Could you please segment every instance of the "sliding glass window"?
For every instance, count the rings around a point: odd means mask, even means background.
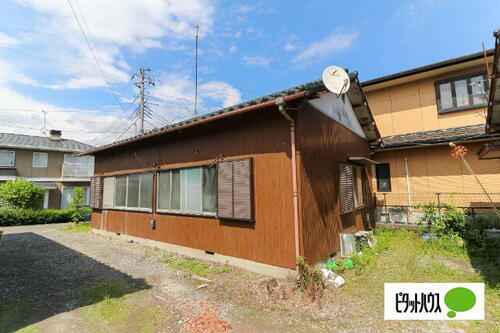
[[[158,211],[190,214],[215,215],[216,211],[216,170],[215,166],[204,166],[198,167],[167,170],[158,172]]]
[[[134,174],[119,176],[115,176],[115,197],[114,208],[122,209],[141,210],[151,211],[152,207],[153,177],[152,173],[143,173],[141,174]]]

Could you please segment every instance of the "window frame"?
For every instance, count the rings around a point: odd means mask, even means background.
[[[33,152],[32,157],[32,168],[40,168],[40,169],[44,168],[48,168],[48,154],[47,152]],[[46,157],[46,162],[45,166],[36,166],[35,163],[35,155],[45,155],[47,158]]]
[[[217,180],[215,183],[215,212],[190,212],[181,210],[167,209],[163,209],[159,208],[159,181],[160,173],[169,171],[177,170],[198,168],[211,167],[216,169],[216,165],[212,163],[204,164],[174,167],[168,168],[161,168],[157,170],[156,177],[156,192],[155,199],[156,203],[155,208],[157,213],[169,215],[173,215],[192,216],[212,218],[217,218]],[[200,173],[201,183],[203,185],[203,169]],[[172,186],[170,186],[170,194],[170,198],[172,198]],[[172,173],[170,173],[170,185],[172,184]],[[202,186],[202,206],[203,211],[203,188]],[[217,177],[217,173],[215,176]]]
[[[0,165],[0,167],[6,167],[6,168],[10,167],[14,167],[15,165],[15,158],[16,152],[11,150],[0,150],[0,153],[4,152],[8,153],[12,153],[13,154],[12,163],[11,165]]]
[[[131,211],[152,213],[154,204],[153,202],[154,198],[154,194],[155,178],[153,171],[145,171],[143,172],[135,172],[123,174],[107,175],[101,177],[105,178],[109,178],[114,177],[113,200],[113,207],[101,208],[103,209],[112,210]],[[149,174],[153,177],[152,188],[152,197],[151,208],[150,208],[119,206],[116,205],[116,178],[124,176],[126,177],[125,196],[125,204],[127,204],[128,198],[128,175],[136,175]],[[140,187],[141,181],[139,179],[138,192],[138,206],[140,203]],[[103,193],[104,191],[104,180],[103,182]]]
[[[390,167],[390,163],[379,163],[379,164],[375,166],[375,174],[377,186],[377,192],[392,192],[392,184]],[[384,178],[380,177],[379,176],[378,166],[388,165],[388,185],[389,183],[388,189],[382,191],[379,185],[379,179],[383,179]]]
[[[470,79],[477,76],[482,76],[484,80],[484,90],[487,95],[488,91],[489,85],[486,72],[480,71],[456,76],[440,80],[435,81],[435,87],[436,101],[438,112],[438,114],[444,114],[446,113],[486,107],[488,104],[487,97],[484,103],[480,104],[473,104],[472,87],[470,84]],[[465,106],[458,107],[456,103],[456,97],[455,82],[458,81],[466,79],[467,87],[467,95],[469,99],[469,105]],[[452,101],[454,106],[451,108],[442,109],[440,86],[447,83],[450,83],[451,87]]]
[[[352,169],[353,203],[353,211],[360,209],[367,208],[367,197],[366,188],[367,178],[365,174],[366,172],[364,165],[350,164]],[[357,189],[356,191],[357,184],[358,186],[357,180],[354,176],[355,174],[359,177],[361,189],[361,193],[357,193],[360,195],[357,199],[356,197]],[[360,199],[360,197],[363,203],[356,205],[356,201]],[[356,167],[357,171],[353,172]]]

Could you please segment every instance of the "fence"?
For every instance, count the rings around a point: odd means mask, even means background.
[[[495,213],[487,196],[483,193],[447,193],[438,192],[434,193],[411,193],[409,196],[408,193],[376,193],[376,206],[374,212],[375,222],[381,224],[417,224],[419,219],[423,217],[423,213],[419,206],[420,205],[431,202],[435,203],[440,211],[446,205],[453,205],[472,216],[494,216]],[[496,207],[500,209],[500,193],[489,193]]]

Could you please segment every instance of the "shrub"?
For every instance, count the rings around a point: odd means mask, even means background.
[[[500,229],[500,219],[496,218],[490,218],[482,216],[474,218],[469,218],[466,224],[464,235],[467,245],[469,251],[474,255],[495,259],[497,258],[500,251],[500,239],[491,239],[486,237],[485,229],[494,229],[492,228]]]
[[[466,214],[453,205],[443,204],[440,209],[435,203],[431,202],[416,207],[422,209],[423,209],[424,216],[418,220],[420,225],[426,226],[431,233],[435,233],[438,237],[445,236],[463,237],[467,220]]]
[[[71,221],[73,217],[72,210],[55,210],[47,209],[43,210],[27,209],[18,209],[0,208],[0,226],[28,225],[37,224],[63,223]],[[91,208],[84,208],[83,211],[84,212],[83,216],[85,220],[89,220]]]
[[[9,181],[1,185],[0,186],[0,205],[7,208],[36,209],[41,208],[44,196],[44,191],[43,189],[28,181],[24,180],[15,180],[13,181]]]
[[[297,265],[298,269],[298,277],[297,284],[299,289],[308,295],[311,299],[313,301],[317,300],[322,297],[325,287],[325,285],[321,271],[316,268],[311,267],[306,261],[304,257],[299,256],[296,260]]]

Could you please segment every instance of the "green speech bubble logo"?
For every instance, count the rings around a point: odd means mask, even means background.
[[[447,314],[449,318],[453,318],[456,316],[456,312],[463,312],[471,309],[475,305],[476,301],[476,297],[474,293],[470,290],[462,287],[458,287],[450,290],[446,294],[444,300],[447,307],[454,311],[449,311]]]

